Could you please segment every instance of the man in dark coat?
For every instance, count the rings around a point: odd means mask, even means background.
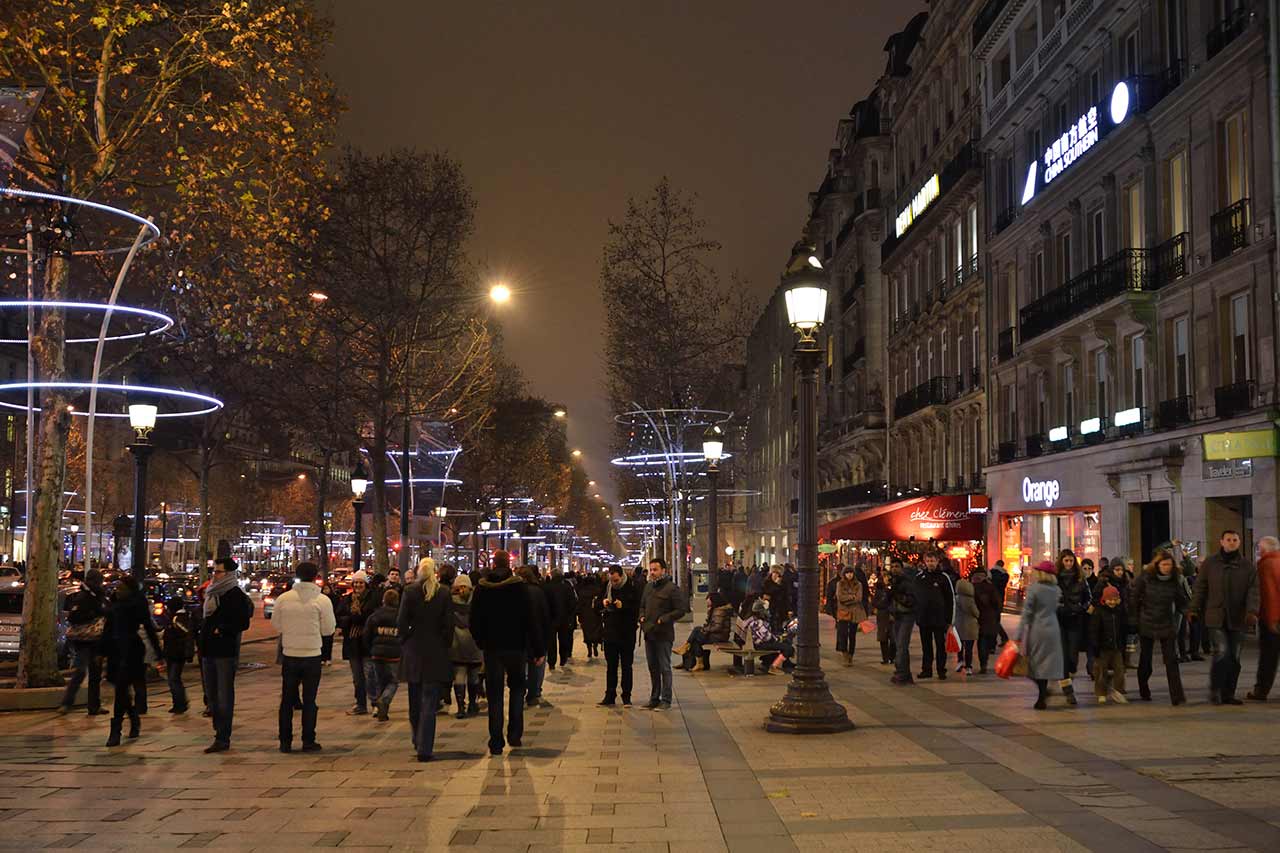
[[[641,596],[641,631],[644,637],[646,657],[651,681],[651,696],[646,708],[650,710],[665,710],[670,708],[672,699],[672,649],[674,642],[674,625],[689,609],[682,592],[667,575],[667,565],[661,557],[654,557],[649,564],[650,579]]]
[[[616,703],[619,672],[621,667],[621,696],[623,705],[629,706],[631,702],[634,652],[638,620],[640,592],[634,580],[630,578],[621,566],[611,565],[608,572],[608,582],[602,601],[602,611],[604,646],[607,667],[605,696],[599,704],[603,706],[612,706]]]
[[[1003,560],[997,560],[990,573],[992,583],[998,593],[1001,613],[1003,612],[1006,591],[1009,580],[1009,575],[1004,566]],[[997,623],[997,633],[1001,646],[1008,641],[1008,636],[1002,624]]]
[[[526,685],[526,665],[530,649],[546,649],[545,624],[534,610],[535,602],[523,581],[511,572],[507,554],[500,552],[494,555],[492,569],[477,585],[471,604],[471,630],[474,640],[484,654],[489,723],[489,747],[491,755],[501,755],[505,745],[521,746]],[[510,693],[505,742],[503,736],[504,712],[503,701],[504,682]]]
[[[954,612],[954,590],[949,576],[942,571],[940,553],[930,552],[924,556],[925,570],[917,576],[915,586],[917,605],[916,622],[919,628],[922,648],[922,669],[917,677],[921,679],[932,679],[935,665],[939,681],[946,679],[946,635],[952,621]]]
[[[204,595],[203,616],[200,632],[200,651],[203,682],[214,729],[214,742],[204,750],[207,754],[229,750],[233,720],[235,700],[234,685],[240,650],[241,635],[249,626],[254,610],[254,605],[239,586],[236,563],[230,557],[215,559],[212,577]]]
[[[542,584],[536,567],[526,565],[518,568],[515,573],[526,585],[525,591],[531,602],[533,617],[538,626],[537,633],[542,639],[544,646],[530,647],[526,656],[526,704],[531,707],[543,704],[550,706],[542,697],[542,691],[547,665],[546,656],[556,640],[556,636],[549,598]]]
[[[1240,552],[1241,538],[1235,530],[1225,530],[1220,537],[1220,551],[1204,560],[1197,575],[1188,618],[1200,621],[1212,632],[1214,652],[1210,672],[1210,699],[1213,704],[1239,705],[1244,703],[1234,695],[1241,667],[1240,658],[1246,630],[1257,624],[1260,604],[1257,570],[1252,562]]]
[[[547,600],[550,613],[552,630],[549,634],[547,654],[547,663],[549,668],[554,671],[557,661],[557,646],[559,654],[559,663],[565,666],[572,656],[573,638],[576,619],[577,600],[575,591],[559,569],[553,569],[549,578],[541,585]]]
[[[453,677],[449,651],[454,635],[454,626],[450,590],[439,582],[434,572],[426,571],[422,578],[404,587],[397,622],[401,645],[401,664],[403,679],[408,682],[410,723],[416,755],[420,762],[432,761],[436,726],[436,710]]]

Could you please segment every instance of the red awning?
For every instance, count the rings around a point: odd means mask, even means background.
[[[947,541],[984,539],[985,535],[985,510],[989,503],[985,495],[949,495],[911,498],[883,505],[821,526],[818,531],[819,539],[830,541],[842,539],[865,541],[905,541],[914,538],[918,541],[936,540]]]

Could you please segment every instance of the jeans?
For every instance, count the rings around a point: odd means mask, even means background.
[[[79,690],[87,675],[88,679],[87,692],[87,711],[96,712],[101,708],[100,693],[102,674],[97,642],[88,642],[72,641],[71,646],[74,658],[74,671],[68,682],[60,704],[65,708],[71,708],[74,704]]]
[[[629,702],[631,697],[633,678],[634,645],[627,643],[620,643],[605,641],[604,648],[606,663],[606,683],[605,700],[611,702],[616,701],[619,669],[621,667],[621,694],[623,702]]]
[[[322,657],[318,655],[313,657],[296,657],[284,656],[281,663],[282,686],[279,710],[279,740],[282,745],[288,745],[292,743],[294,702],[300,686],[302,694],[302,742],[304,746],[315,742],[318,713],[316,699],[322,672]]]
[[[990,656],[994,651],[996,644],[997,634],[981,634],[980,632],[977,643],[977,647],[980,670],[985,671],[988,666],[988,661]]]
[[[836,623],[836,651],[842,653],[846,652],[852,654],[856,651],[856,640],[858,631],[858,627],[857,623],[850,621],[842,621],[838,620]]]
[[[946,644],[947,626],[935,627],[920,626],[919,630],[922,648],[922,661],[921,670],[922,674],[930,674],[935,664],[939,677],[945,678],[947,657]]]
[[[974,640],[962,640],[961,643],[962,648],[960,656],[964,666],[968,669],[972,670],[973,657],[975,642]]]
[[[410,703],[411,729],[413,733],[413,743],[418,756],[429,757],[433,755],[434,743],[436,732],[436,712],[447,686],[436,682],[424,682],[418,683],[410,682],[408,686]]]
[[[1178,703],[1186,699],[1181,681],[1178,657],[1175,651],[1175,638],[1171,637],[1158,639],[1144,636],[1139,638],[1140,648],[1140,655],[1137,675],[1139,684],[1140,696],[1144,699],[1150,698],[1149,679],[1153,669],[1153,653],[1156,642],[1160,644],[1170,692],[1171,701]]]
[[[495,651],[485,650],[485,668],[486,694],[488,703],[489,741],[490,752],[500,752],[505,744],[503,737],[504,709],[504,683],[509,692],[509,714],[506,731],[508,741],[519,741],[522,737],[525,694],[526,654],[522,651]]]
[[[1096,696],[1100,698],[1106,697],[1110,688],[1122,694],[1125,692],[1125,666],[1123,649],[1099,651],[1094,657],[1094,665],[1093,674]],[[1143,676],[1139,670],[1139,677],[1141,682]],[[1108,670],[1112,674],[1108,678]],[[1144,690],[1143,696],[1148,695]]]
[[[525,679],[527,699],[530,703],[541,699],[542,689],[548,664],[545,660],[540,664],[536,664],[531,660],[526,660],[526,675]]]
[[[1078,658],[1085,645],[1083,625],[1082,621],[1075,617],[1067,617],[1061,625],[1061,633],[1064,662],[1063,678],[1068,679],[1076,674],[1078,667]]]
[[[364,658],[365,691],[369,702],[377,708],[387,708],[394,699],[398,689],[398,662],[376,660]]]
[[[173,706],[176,711],[181,711],[188,708],[188,700],[186,690],[182,680],[182,675],[186,660],[166,660],[166,680],[172,698]]]
[[[355,707],[363,711],[367,709],[367,694],[365,658],[353,656],[348,658],[353,682]]]
[[[895,662],[895,675],[903,679],[911,679],[910,646],[911,638],[914,627],[914,619],[908,614],[899,614],[895,616],[893,628],[896,649]]]
[[[1234,696],[1241,667],[1240,659],[1245,636],[1244,631],[1221,628],[1209,628],[1213,635],[1214,653],[1210,669],[1210,692],[1220,692],[1223,697]]]
[[[202,662],[202,678],[214,729],[214,737],[216,742],[226,745],[230,743],[233,722],[235,702],[235,678],[238,665],[238,657],[203,657]]]
[[[672,673],[671,656],[673,643],[669,640],[654,640],[646,637],[644,641],[646,657],[651,681],[651,704],[660,702],[668,704],[672,701]]]
[[[559,647],[559,657],[561,666],[572,657],[574,638],[574,627],[571,623],[568,627],[562,628],[557,631]]]
[[[1260,626],[1258,631],[1259,651],[1258,668],[1254,687],[1252,693],[1256,698],[1267,698],[1274,683],[1277,669],[1277,664],[1280,660],[1280,634],[1272,633],[1264,626]]]

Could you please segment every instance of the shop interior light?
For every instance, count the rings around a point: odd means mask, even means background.
[[[1114,426],[1119,427],[1130,426],[1141,422],[1142,412],[1140,407],[1136,407],[1116,412],[1113,421]]]
[[[1059,426],[1049,430],[1048,437],[1051,442],[1059,442],[1067,440],[1068,436],[1068,427],[1064,426]]]
[[[1079,432],[1083,435],[1087,435],[1101,431],[1101,419],[1097,417],[1081,420]]]

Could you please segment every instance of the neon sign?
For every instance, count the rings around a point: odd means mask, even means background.
[[[935,173],[914,196],[909,204],[900,211],[896,219],[896,236],[900,238],[913,223],[941,194],[939,176]]]
[[[1071,124],[1063,134],[1046,148],[1043,155],[1043,169],[1036,160],[1029,164],[1021,202],[1024,206],[1033,199],[1038,188],[1037,177],[1042,176],[1043,185],[1047,185],[1091,149],[1100,139],[1104,129],[1100,124],[1099,108],[1095,105]],[[1108,130],[1123,123],[1129,114],[1133,103],[1133,93],[1129,83],[1120,80],[1114,87],[1107,102]]]
[[[1052,507],[1053,503],[1060,497],[1061,491],[1059,481],[1055,480],[1039,481],[1033,481],[1028,477],[1024,477],[1022,484],[1022,495],[1025,503],[1042,502],[1047,508]]]

